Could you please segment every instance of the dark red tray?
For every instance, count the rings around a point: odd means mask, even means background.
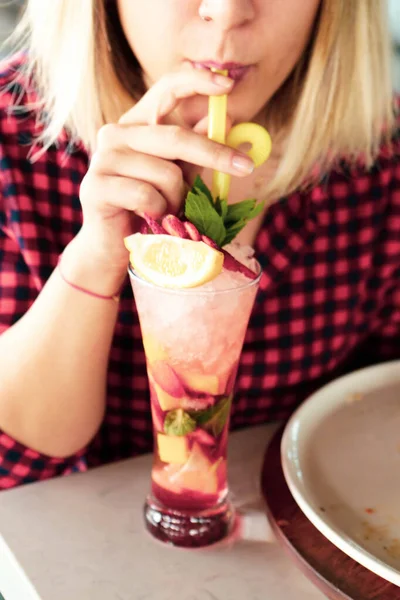
[[[280,447],[283,430],[282,428],[275,435],[266,452],[263,465],[261,482],[262,490],[267,506],[267,513],[277,538],[291,558],[310,580],[331,600],[400,600],[400,588],[376,575],[346,555],[321,534],[307,518],[300,509],[293,498],[285,481],[281,464]]]

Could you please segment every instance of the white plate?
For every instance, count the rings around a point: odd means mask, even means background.
[[[323,535],[349,556],[388,581],[400,586],[400,361],[394,361],[360,370],[336,380],[317,391],[293,414],[285,429],[281,449],[283,469],[287,483],[295,500],[308,518]]]

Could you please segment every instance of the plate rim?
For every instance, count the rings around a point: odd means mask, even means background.
[[[329,518],[322,517],[310,496],[304,488],[304,483],[293,475],[294,471],[293,460],[290,460],[288,451],[293,445],[291,433],[296,424],[302,417],[303,413],[307,414],[311,407],[317,402],[319,398],[328,388],[331,390],[340,385],[364,374],[386,369],[390,371],[396,368],[400,370],[400,360],[393,360],[379,363],[359,369],[336,378],[316,390],[300,405],[288,420],[283,432],[280,451],[283,472],[287,484],[297,504],[306,516],[325,537],[346,554],[376,574],[400,587],[400,572],[372,554],[361,546],[340,528],[335,526]]]

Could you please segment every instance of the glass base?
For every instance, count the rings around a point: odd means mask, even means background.
[[[171,509],[160,503],[154,497],[148,496],[144,508],[144,516],[147,529],[153,536],[162,541],[177,546],[194,548],[207,546],[216,542],[227,536],[233,528],[234,522],[234,510],[230,502],[226,499],[215,507],[200,512],[190,511],[179,511]]]

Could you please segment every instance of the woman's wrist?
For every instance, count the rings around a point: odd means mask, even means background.
[[[112,260],[101,252],[97,252],[88,241],[88,240],[78,234],[65,249],[60,260],[59,267],[62,278],[73,287],[85,289],[90,295],[108,298],[112,298],[119,295],[120,290],[126,277],[128,262],[128,253],[126,253],[126,259]]]
[[[62,262],[62,255],[60,255],[58,262],[58,272],[62,280],[71,287],[77,291],[78,291],[92,297],[103,300],[110,300],[118,302],[120,298],[119,292],[118,294],[108,295],[101,294],[88,289],[88,288],[81,286],[69,280],[65,275],[63,271]]]

